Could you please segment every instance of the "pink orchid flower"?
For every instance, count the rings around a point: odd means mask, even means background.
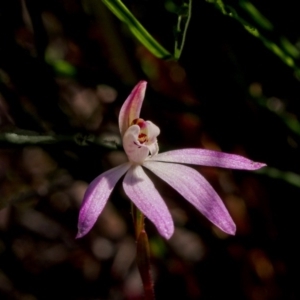
[[[164,201],[143,168],[148,169],[170,185],[215,225],[228,234],[235,234],[236,226],[219,196],[205,178],[192,168],[181,164],[187,164],[218,167],[249,170],[255,170],[265,166],[265,164],[252,161],[241,156],[203,149],[186,149],[170,151],[158,154],[158,148],[157,137],[161,130],[150,121],[145,121],[139,117],[147,83],[141,80],[135,87],[122,106],[119,116],[119,127],[123,142],[123,146],[128,158],[128,162],[122,164],[103,173],[93,180],[86,191],[79,215],[77,239],[88,233],[97,220],[118,180],[126,173],[123,182],[123,187],[126,194],[136,206],[148,219],[152,221],[161,235],[167,239],[171,237],[174,231],[174,224],[170,213]]]

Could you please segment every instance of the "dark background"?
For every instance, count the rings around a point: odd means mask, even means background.
[[[135,245],[129,201],[118,184],[98,222],[87,236],[80,240],[75,240],[78,213],[84,192],[89,182],[102,172],[126,160],[121,147],[112,150],[107,140],[119,141],[117,118],[120,107],[135,84],[142,79],[149,82],[141,116],[154,122],[162,129],[159,138],[160,151],[192,147],[212,149],[241,155],[269,164],[263,172],[248,172],[198,167],[222,198],[237,226],[237,236],[228,236],[216,228],[174,191],[158,179],[152,178],[171,211],[176,227],[175,235],[168,241],[163,240],[150,222],[146,222],[151,247],[156,299],[299,299],[299,284],[298,205],[300,193],[299,127],[298,123],[300,86],[295,70],[285,64],[257,38],[249,34],[238,21],[222,14],[212,3],[195,0],[184,50],[179,62],[158,60],[134,39],[126,27],[98,0],[0,1],[0,283],[0,299],[141,299],[142,287],[135,263]],[[265,37],[279,45],[282,37],[287,38],[299,53],[300,22],[296,1],[251,1],[273,25],[273,30],[262,29],[242,7],[238,1],[227,1],[241,17],[258,28]],[[164,1],[124,1],[149,32],[172,53],[176,15],[166,11]],[[59,136],[58,142],[50,144],[18,142],[7,139],[7,133],[26,136],[47,135]]]

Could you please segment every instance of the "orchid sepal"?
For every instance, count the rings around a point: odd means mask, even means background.
[[[248,170],[257,170],[267,165],[265,163],[255,162],[244,157],[239,155],[226,153],[223,152],[205,149],[190,148],[188,149],[184,149],[174,150],[166,152],[161,153],[155,156],[149,157],[146,159],[149,160],[164,162],[168,162],[188,164],[205,166],[227,168],[233,169]]]

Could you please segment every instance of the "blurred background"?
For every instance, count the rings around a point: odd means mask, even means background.
[[[28,300],[61,299],[103,300],[142,299],[142,286],[135,262],[135,244],[130,205],[119,182],[92,231],[81,240],[75,240],[78,214],[83,195],[90,181],[104,171],[126,160],[121,144],[117,120],[120,107],[136,83],[141,79],[149,81],[141,117],[158,125],[162,131],[159,137],[160,151],[192,147],[210,149],[243,155],[253,160],[267,163],[268,167],[258,172],[234,171],[214,168],[196,167],[207,179],[222,198],[237,226],[237,236],[228,236],[216,228],[178,194],[160,180],[152,177],[171,211],[176,227],[173,237],[167,241],[160,237],[152,224],[146,220],[151,249],[156,299],[299,299],[299,277],[298,210],[300,191],[300,126],[298,122],[300,111],[299,57],[300,53],[300,21],[295,1],[226,1],[222,11],[222,2],[195,0],[182,54],[179,60],[163,60],[156,57],[133,36],[126,24],[121,22],[100,0],[30,0],[4,1],[0,3],[0,298]],[[125,4],[157,41],[172,54],[179,6],[184,2],[177,0],[126,0]]]

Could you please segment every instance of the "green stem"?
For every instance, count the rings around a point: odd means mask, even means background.
[[[145,297],[146,300],[154,300],[155,298],[153,285],[153,281],[151,276],[150,267],[150,251],[149,242],[147,234],[145,230],[144,217],[143,213],[132,203],[132,209],[133,221],[134,225],[137,244],[137,259],[136,257],[137,264],[141,277],[144,289]]]
[[[184,46],[187,31],[191,16],[191,14],[192,0],[188,0],[183,2],[182,8],[183,12],[178,14],[177,24],[176,29],[176,33],[174,51],[174,57],[177,61],[180,57]]]
[[[69,143],[73,143],[80,146],[86,146],[92,144],[112,149],[117,149],[121,147],[113,140],[102,139],[94,135],[87,135],[79,133],[74,135],[48,135],[40,134],[36,132],[24,130],[17,130],[9,132],[4,132],[0,133],[0,146],[7,146],[20,145],[24,146],[29,145],[45,145],[50,144]]]

